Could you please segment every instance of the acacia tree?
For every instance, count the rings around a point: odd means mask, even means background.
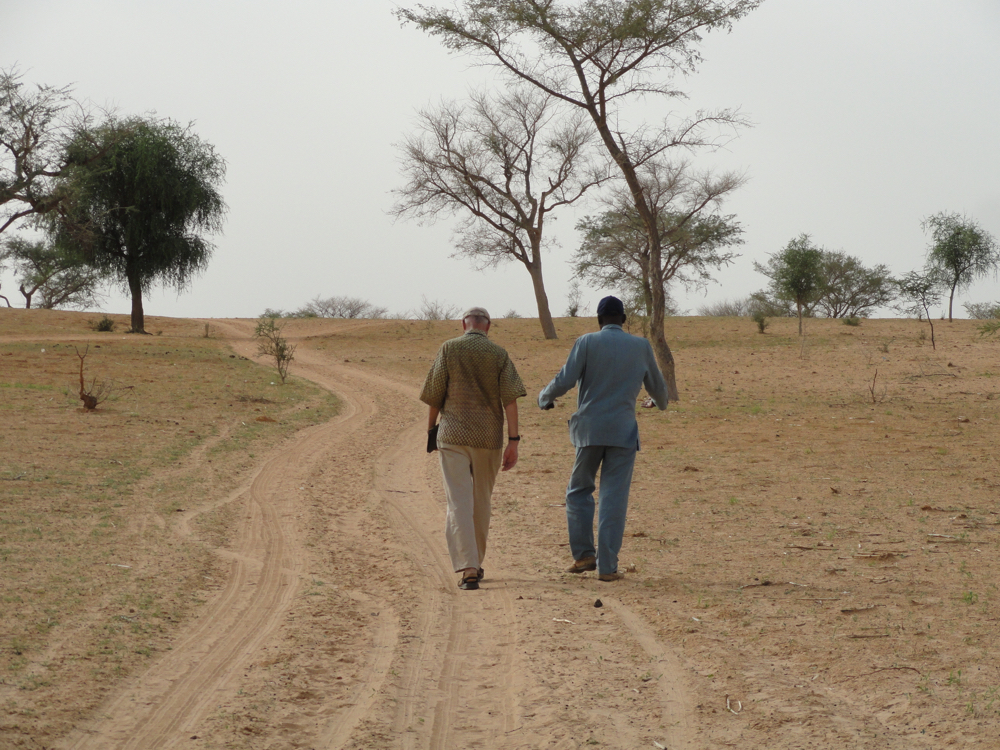
[[[938,303],[943,289],[947,287],[947,279],[939,270],[931,269],[922,273],[914,271],[909,272],[898,280],[900,303],[897,308],[905,314],[914,314],[921,318],[926,317],[930,327],[932,348],[936,350],[936,346],[933,321],[930,308]]]
[[[87,137],[75,140],[68,149],[69,173],[63,178],[73,201],[54,226],[59,241],[79,248],[89,263],[103,276],[117,282],[130,293],[132,301],[131,332],[145,334],[143,297],[155,283],[171,284],[180,291],[185,288],[195,274],[205,269],[214,247],[202,234],[220,231],[226,207],[219,191],[225,172],[225,163],[211,145],[197,137],[189,128],[169,120],[134,118],[102,126]]]
[[[12,237],[0,244],[0,258],[11,262],[17,275],[19,290],[24,298],[26,308],[31,308],[36,294],[40,297],[38,307],[45,309],[60,307],[86,308],[96,304],[100,295],[96,292],[101,279],[95,270],[86,265],[82,257],[68,250],[43,241],[30,241],[20,237]]]
[[[691,119],[650,128],[643,124],[624,130],[626,103],[650,96],[679,97],[683,94],[671,85],[671,74],[692,72],[701,59],[697,46],[706,31],[731,29],[732,23],[758,6],[762,0],[586,0],[579,2],[552,0],[508,0],[500,4],[486,0],[464,0],[455,10],[418,5],[417,10],[399,9],[397,17],[441,38],[446,47],[457,52],[470,52],[500,67],[504,72],[588,114],[606,151],[621,172],[638,215],[649,237],[651,261],[658,266],[661,248],[656,209],[644,191],[640,170],[643,165],[669,152],[715,145],[715,139],[705,132],[709,124],[735,125],[743,122],[732,110],[698,114]],[[654,284],[650,339],[673,400],[678,398],[673,358],[664,334],[665,301],[662,288]]]
[[[798,320],[798,334],[803,335],[803,317],[820,298],[824,290],[823,279],[823,252],[812,244],[809,234],[803,234],[792,240],[778,253],[771,256],[766,264],[754,263],[755,270],[771,279],[771,291],[773,298],[794,303]]]
[[[949,323],[952,319],[954,297],[957,290],[967,288],[976,280],[994,272],[1000,263],[1000,250],[995,239],[972,219],[955,213],[940,212],[925,219],[922,223],[922,228],[931,233],[932,244],[928,251],[928,267],[939,271],[943,280],[950,289],[948,312]]]
[[[703,175],[696,178],[689,175],[686,165],[674,166],[651,162],[646,168],[645,190],[657,209],[657,229],[661,250],[657,261],[653,255],[649,236],[628,194],[620,191],[612,203],[612,208],[595,218],[587,217],[576,226],[585,234],[573,260],[577,277],[597,286],[638,290],[647,317],[652,317],[654,306],[653,286],[660,286],[665,308],[669,306],[669,284],[675,279],[687,285],[702,286],[712,279],[711,271],[729,264],[737,254],[727,249],[743,243],[742,228],[732,215],[727,216],[704,211],[711,204],[719,204],[724,194],[738,186],[742,180],[732,176],[719,180]]]
[[[374,319],[384,317],[388,314],[387,308],[381,307],[361,298],[346,296],[337,296],[325,298],[318,296],[298,310],[285,317],[312,317],[358,319]]]
[[[821,250],[822,293],[815,305],[828,317],[834,318],[851,317],[863,317],[876,308],[891,304],[898,292],[898,288],[887,266],[883,265],[868,268],[857,258],[838,251]]]
[[[456,255],[468,256],[485,269],[513,259],[523,264],[531,277],[541,326],[546,339],[557,338],[543,281],[542,256],[544,231],[549,212],[577,201],[587,190],[607,179],[607,170],[586,163],[592,134],[579,115],[561,116],[551,97],[523,86],[499,95],[474,94],[468,107],[450,103],[420,113],[419,132],[401,144],[403,172],[409,182],[395,192],[400,196],[392,211],[393,215],[433,220],[443,213],[463,217],[455,236]]]

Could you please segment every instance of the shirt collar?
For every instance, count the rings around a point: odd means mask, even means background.
[[[610,328],[621,330],[623,330],[622,326],[618,324],[605,324],[607,325],[603,326],[601,330],[607,329]]]
[[[487,337],[487,333],[483,331],[476,329],[471,329],[465,332],[465,335],[469,335],[473,334],[482,336]]]

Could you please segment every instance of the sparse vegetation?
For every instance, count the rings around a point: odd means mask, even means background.
[[[286,381],[289,366],[293,360],[296,346],[288,342],[283,333],[283,326],[274,318],[262,316],[258,319],[253,336],[258,343],[258,354],[273,359],[282,384]]]
[[[748,296],[748,298],[729,300],[704,305],[698,308],[697,315],[705,317],[747,317],[751,315],[752,301]]]
[[[106,314],[103,317],[97,320],[91,321],[90,325],[92,329],[98,332],[113,332],[116,327],[116,322]]]
[[[938,303],[944,288],[944,280],[939,272],[932,270],[924,273],[913,271],[906,274],[898,280],[900,302],[896,308],[905,314],[917,315],[919,320],[925,317],[930,327],[932,348],[936,349],[933,318],[929,309]],[[925,332],[921,331],[921,339],[926,338]]]
[[[387,308],[378,306],[366,300],[360,298],[347,296],[336,296],[324,298],[318,296],[295,312],[268,317],[308,318],[313,317],[355,319],[374,319],[387,317],[388,313]]]
[[[1000,319],[1000,302],[970,303],[966,302],[963,306],[969,318],[977,320],[983,320]]]
[[[566,317],[576,317],[580,315],[582,311],[582,307],[581,303],[582,297],[579,281],[575,278],[570,284],[569,291],[567,297],[567,302]]]
[[[423,296],[420,307],[416,314],[416,319],[427,321],[449,320],[456,319],[462,310],[456,305],[436,300],[430,300]]]
[[[81,355],[77,347],[73,347],[80,361],[79,374],[79,397],[86,411],[93,411],[110,396],[113,390],[113,385],[110,381],[93,379],[89,387],[85,384],[84,368],[85,360],[89,352],[89,344]]]

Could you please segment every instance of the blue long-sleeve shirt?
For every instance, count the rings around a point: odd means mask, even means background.
[[[666,383],[657,365],[651,345],[646,339],[630,335],[618,325],[605,325],[601,331],[582,335],[575,343],[563,368],[540,393],[537,401],[543,409],[575,386],[579,385],[577,410],[568,421],[572,445],[579,447],[598,445],[639,448],[638,426],[635,414],[637,398],[640,388],[644,387],[660,410],[664,410],[668,402]]]

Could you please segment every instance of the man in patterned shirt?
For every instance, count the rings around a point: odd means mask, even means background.
[[[506,351],[489,340],[490,316],[484,308],[474,306],[463,314],[463,336],[446,341],[440,348],[425,381],[420,397],[429,407],[428,429],[432,430],[441,416],[437,441],[447,503],[446,537],[454,571],[463,574],[458,586],[464,590],[476,590],[483,576],[482,563],[486,550],[491,513],[491,495],[498,471],[512,469],[518,458],[518,415],[516,399],[526,395],[524,386]],[[506,414],[509,442],[503,447],[503,427]]]

